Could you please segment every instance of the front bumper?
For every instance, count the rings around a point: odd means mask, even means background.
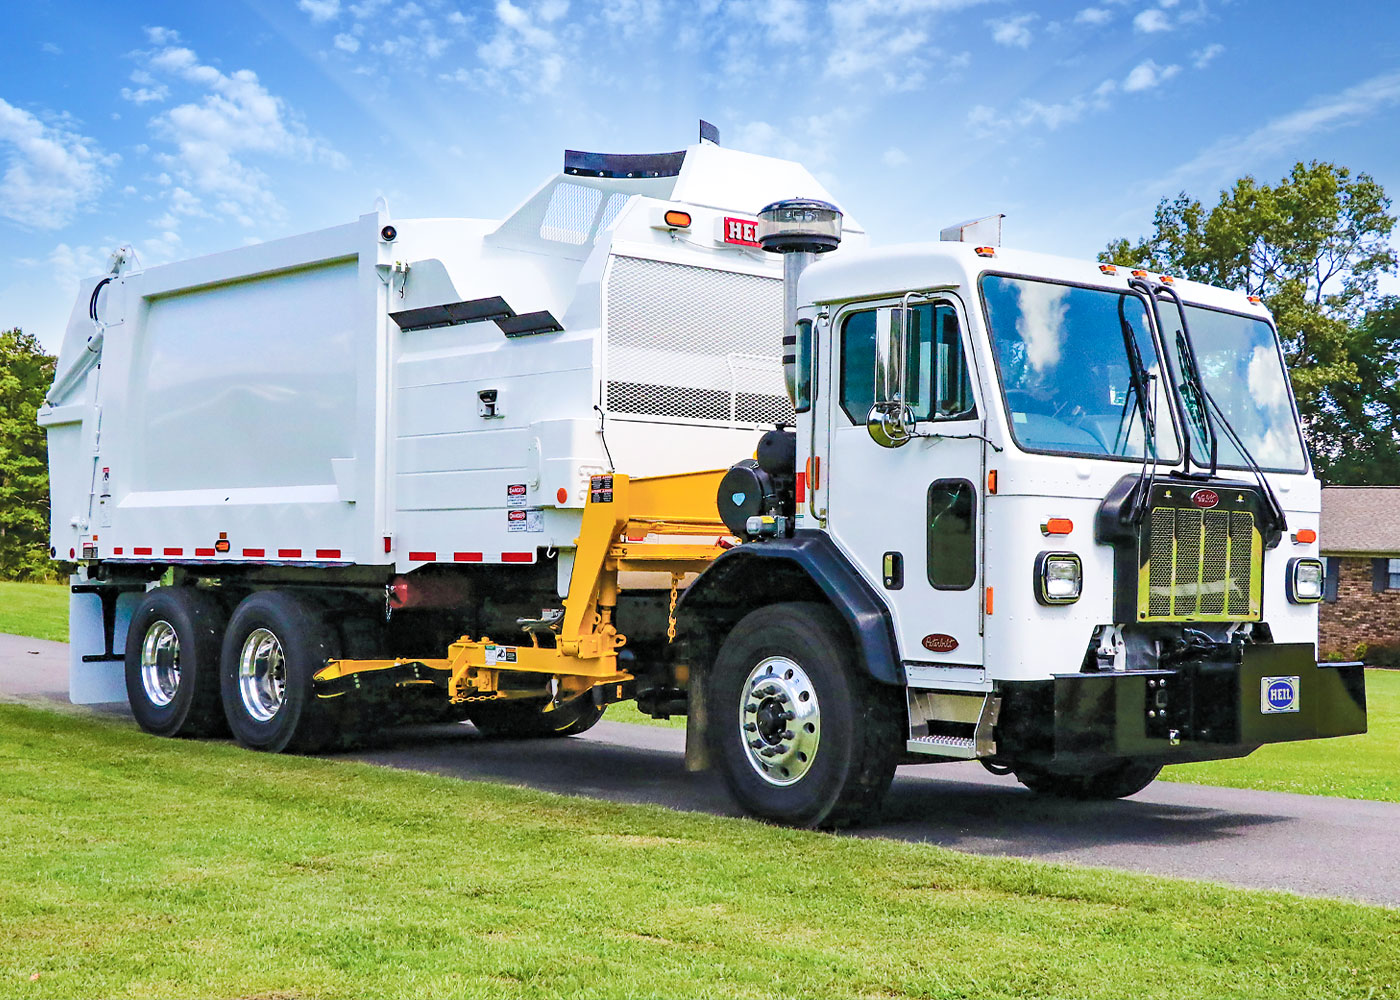
[[[1004,684],[1001,720],[997,734],[998,758],[1066,770],[1081,770],[1108,759],[1139,758],[1169,763],[1243,756],[1265,744],[1366,733],[1365,682],[1362,666],[1318,664],[1311,643],[1245,645],[1240,662],[1192,661],[1163,670],[1057,675],[1053,680]]]

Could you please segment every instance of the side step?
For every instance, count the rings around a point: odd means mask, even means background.
[[[996,752],[994,730],[999,714],[1001,698],[994,694],[974,694],[908,689],[909,734],[906,744],[906,751],[948,759],[972,759],[994,756]]]

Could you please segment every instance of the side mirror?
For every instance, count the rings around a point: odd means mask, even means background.
[[[874,403],[867,418],[867,429],[872,439],[882,447],[893,448],[907,443],[913,435],[914,423],[906,398],[905,380],[908,351],[907,308],[882,308],[876,311],[874,394]]]

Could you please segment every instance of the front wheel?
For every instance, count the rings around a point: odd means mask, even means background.
[[[1143,790],[1161,773],[1162,765],[1129,761],[1120,761],[1109,767],[1089,774],[1077,775],[1057,774],[1034,769],[1022,769],[1015,772],[1018,781],[1034,792],[1057,797],[1087,800],[1108,800],[1127,797]]]
[[[707,720],[711,750],[734,797],[749,813],[793,826],[829,828],[852,824],[873,814],[888,787],[904,745],[900,690],[874,682],[854,663],[850,636],[840,619],[826,605],[794,602],[768,606],[750,613],[734,627],[717,655],[710,678]]]

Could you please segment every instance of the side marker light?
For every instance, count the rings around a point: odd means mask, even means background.
[[[690,214],[686,212],[675,210],[669,210],[664,213],[664,220],[667,225],[676,228],[687,228],[691,226],[692,222],[692,218]]]
[[[1303,528],[1291,535],[1294,542],[1300,544],[1309,544],[1315,542],[1317,538],[1317,534],[1315,530],[1308,528]]]
[[[1073,523],[1071,519],[1065,518],[1050,518],[1040,526],[1043,535],[1067,535],[1071,533],[1073,529]]]

